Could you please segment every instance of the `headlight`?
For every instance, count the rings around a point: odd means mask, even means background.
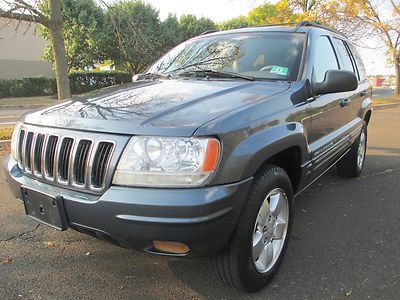
[[[21,124],[22,123],[18,122],[15,127],[12,134],[11,145],[11,156],[16,160],[18,159],[17,154],[18,143],[19,133],[21,125]]]
[[[170,187],[187,187],[203,185],[210,178],[217,166],[220,153],[220,145],[219,141],[213,138],[188,138],[144,137],[138,136],[132,138],[125,149],[116,169],[112,184],[120,185],[135,186]]]

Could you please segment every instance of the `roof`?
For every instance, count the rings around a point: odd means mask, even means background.
[[[251,32],[294,32],[305,33],[309,31],[313,28],[329,31],[340,35],[344,36],[342,33],[334,29],[324,25],[318,22],[312,21],[301,21],[303,22],[295,23],[269,24],[260,26],[242,28],[222,31],[206,31],[201,35],[213,35],[234,33]]]

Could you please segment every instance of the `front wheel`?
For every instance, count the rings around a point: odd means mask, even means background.
[[[238,289],[248,292],[255,292],[266,286],[276,273],[281,263],[288,244],[291,226],[293,193],[291,183],[287,174],[282,168],[275,166],[268,166],[256,176],[243,208],[238,224],[226,249],[211,260],[213,272],[221,281]]]
[[[337,170],[339,174],[344,177],[357,177],[360,175],[363,168],[365,159],[367,144],[367,125],[364,123],[363,127],[359,136],[352,145],[349,151],[337,164]]]

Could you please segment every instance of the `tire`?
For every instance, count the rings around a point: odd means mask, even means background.
[[[266,286],[277,272],[284,256],[288,244],[292,223],[293,201],[293,193],[290,179],[284,170],[280,167],[269,165],[256,175],[242,210],[239,220],[228,245],[222,252],[211,259],[211,265],[214,275],[222,282],[239,290],[247,292],[256,292]],[[261,227],[265,219],[268,225]],[[276,250],[271,250],[272,245],[276,246]],[[280,210],[274,208],[278,206],[280,202]],[[272,251],[274,256],[268,256]],[[286,224],[283,224],[282,220],[286,220]],[[267,257],[274,257],[269,261]],[[278,220],[273,214],[278,215]],[[266,250],[260,252],[260,248]],[[268,218],[272,214],[273,218]],[[258,247],[253,247],[254,243]],[[281,239],[275,238],[281,236]]]
[[[351,178],[360,176],[364,165],[367,143],[367,127],[365,122],[364,125],[358,138],[354,142],[351,147],[349,151],[337,164],[337,170],[340,176]]]

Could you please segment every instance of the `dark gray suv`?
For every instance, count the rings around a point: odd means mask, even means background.
[[[61,230],[72,228],[124,247],[139,249],[149,253],[176,256],[210,256],[213,272],[223,281],[237,288],[250,292],[257,291],[266,285],[278,269],[288,244],[292,224],[293,198],[335,164],[341,176],[356,177],[362,170],[366,150],[367,128],[371,115],[371,87],[359,56],[350,42],[342,34],[314,22],[304,22],[293,26],[271,26],[207,33],[180,44],[155,63],[145,74],[137,75],[132,83],[102,90],[85,98],[78,98],[22,117],[13,134],[11,156],[4,162],[10,187],[14,194],[24,205],[27,215],[38,221]]]

